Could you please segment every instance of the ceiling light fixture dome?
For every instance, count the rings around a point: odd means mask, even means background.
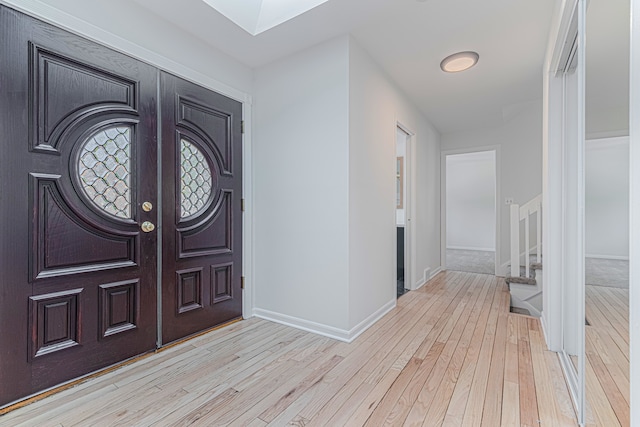
[[[441,69],[445,72],[453,73],[458,72],[466,70],[474,66],[479,61],[479,56],[477,52],[469,51],[459,52],[451,55],[442,60],[440,64]]]

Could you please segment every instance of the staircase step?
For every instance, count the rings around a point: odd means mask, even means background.
[[[530,277],[535,280],[535,271],[538,270],[542,270],[542,263],[531,262],[530,267]],[[520,265],[520,275],[521,277],[525,277],[526,268],[524,265]],[[512,264],[508,264],[507,267],[507,271],[510,271],[511,265]]]
[[[513,276],[509,275],[505,277],[506,284],[515,283],[531,285],[536,285],[536,279],[532,278]]]

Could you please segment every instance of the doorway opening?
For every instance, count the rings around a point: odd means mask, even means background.
[[[408,180],[410,164],[410,135],[404,130],[399,125],[396,129],[396,210],[396,258],[397,262],[396,275],[396,285],[398,298],[410,290],[409,269],[409,261],[408,240],[410,223],[410,204],[408,186]]]
[[[497,183],[496,160],[496,150],[482,151],[445,155],[445,207],[446,211],[445,222],[445,265],[448,270],[452,270],[486,274],[495,274],[497,253],[496,248]]]

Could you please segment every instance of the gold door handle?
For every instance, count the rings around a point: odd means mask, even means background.
[[[151,232],[155,229],[155,225],[152,223],[148,221],[146,221],[141,224],[141,228],[143,232],[147,233]]]
[[[149,212],[153,209],[153,206],[151,202],[146,201],[142,204],[142,208],[144,210],[142,211]]]

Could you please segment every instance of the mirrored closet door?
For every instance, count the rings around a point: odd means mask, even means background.
[[[629,409],[629,198],[629,49],[630,5],[628,0],[590,0],[586,11],[585,114],[584,199],[585,225],[584,293],[585,297],[585,382],[586,388],[585,425],[630,426]]]

